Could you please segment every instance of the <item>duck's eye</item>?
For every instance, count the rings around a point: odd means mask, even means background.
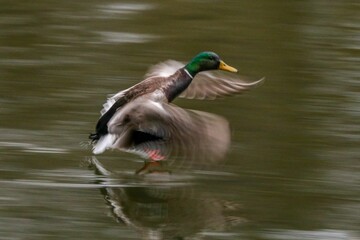
[[[216,60],[214,56],[210,56],[210,60],[213,61],[215,61]]]

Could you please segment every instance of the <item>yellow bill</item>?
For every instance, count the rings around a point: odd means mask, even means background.
[[[239,71],[237,69],[226,64],[224,61],[220,60],[220,64],[218,69],[231,72],[235,72]]]

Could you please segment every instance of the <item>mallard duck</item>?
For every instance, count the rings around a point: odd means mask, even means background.
[[[259,84],[262,79],[248,84],[236,78],[226,78],[221,74],[205,71],[212,70],[221,70],[236,73],[237,69],[226,64],[215,52],[201,52],[185,65],[177,61],[169,60],[152,67],[141,82],[110,97],[101,112],[101,116],[96,125],[96,131],[88,137],[93,141],[93,154],[99,154],[108,149],[117,149],[138,154],[152,161],[158,161],[167,159],[171,156],[181,156],[188,159],[202,158],[208,161],[222,158],[227,151],[230,141],[230,134],[229,125],[226,119],[217,115],[193,110],[185,110],[171,103],[176,97],[196,99],[213,99],[223,96],[241,93]]]

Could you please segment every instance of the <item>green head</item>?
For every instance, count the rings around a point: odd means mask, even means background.
[[[198,73],[202,71],[211,70],[216,70],[218,69],[227,71],[232,72],[237,72],[237,69],[234,68],[224,63],[216,53],[210,52],[201,52],[192,59],[185,67],[185,68],[193,77]]]

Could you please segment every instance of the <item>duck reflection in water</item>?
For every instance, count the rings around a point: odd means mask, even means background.
[[[242,223],[243,219],[238,216],[229,216],[239,211],[238,207],[235,203],[226,202],[216,198],[211,194],[196,188],[179,175],[174,174],[153,172],[142,175],[134,175],[120,176],[107,170],[95,157],[89,159],[92,168],[99,177],[96,184],[101,185],[101,192],[110,208],[112,214],[117,221],[124,224],[140,233],[143,239],[206,239],[206,232],[223,232],[233,226]]]
[[[149,160],[138,172],[146,171],[149,165],[170,159],[174,162],[180,163],[189,162],[215,162],[225,156],[230,143],[230,133],[227,120],[214,114],[198,111],[182,109],[171,103],[177,96],[192,99],[214,99],[221,96],[239,94],[259,84],[263,79],[248,84],[237,78],[226,76],[219,72],[211,72],[207,70],[222,70],[235,73],[236,69],[224,63],[217,54],[210,52],[202,52],[185,65],[176,61],[169,60],[152,67],[146,75],[143,81],[110,97],[101,112],[102,114],[96,126],[96,132],[88,137],[93,141],[93,154],[99,154],[108,149],[117,149],[138,154]]]

